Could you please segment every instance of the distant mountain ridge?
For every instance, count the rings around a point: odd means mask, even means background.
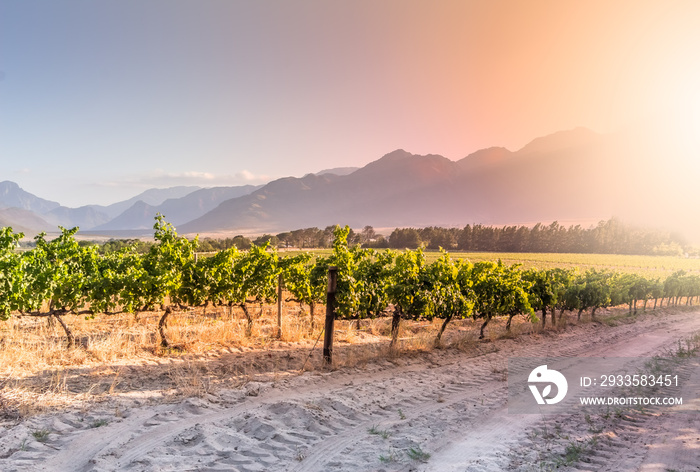
[[[549,190],[561,194],[564,183],[589,179],[604,184],[599,171],[587,168],[607,153],[605,137],[586,129],[580,128],[536,139],[517,152],[497,147],[480,150],[455,162],[439,155],[415,155],[401,149],[392,152],[347,175],[308,175],[300,179],[288,178],[273,182],[247,196],[225,202],[207,214],[180,227],[185,233],[211,233],[232,231],[243,228],[250,231],[269,232],[312,226],[324,227],[336,223],[359,227],[366,225],[381,227],[406,226],[461,225],[471,222],[505,224],[511,221],[545,221],[555,219],[588,219],[608,216],[602,202],[589,196],[582,199],[570,194],[567,198],[550,199],[550,193],[533,192],[535,181],[524,176],[542,177],[548,182]],[[592,148],[597,157],[588,156]]]
[[[106,206],[93,206],[101,211],[105,212],[110,218],[114,218],[128,209],[138,202],[142,202],[152,206],[156,206],[161,204],[167,200],[185,197],[191,193],[201,189],[201,187],[195,186],[178,186],[161,189],[149,189],[127,200],[119,202]]]
[[[661,166],[657,148],[649,148],[644,136],[603,135],[584,128],[575,128],[535,139],[517,151],[496,147],[479,150],[455,162],[438,155],[415,155],[400,149],[392,152],[347,175],[306,176],[300,179],[288,178],[273,182],[246,196],[225,202],[207,214],[178,228],[185,233],[222,234],[243,231],[260,234],[299,228],[346,224],[358,229],[368,224],[375,227],[393,227],[462,226],[468,223],[498,225],[561,221],[601,221],[616,216],[637,223],[659,225],[669,228],[683,227],[700,242],[700,226],[689,220],[686,201],[700,201],[700,187],[692,184],[690,177],[678,181],[678,165],[685,162],[678,157],[666,167]]]
[[[281,178],[262,186],[223,187],[204,189],[182,187],[150,191],[126,201],[106,207],[91,205],[75,209],[68,209],[29,194],[10,182],[0,183],[0,207],[18,206],[22,211],[0,212],[0,223],[33,229],[68,221],[80,223],[81,229],[101,234],[126,234],[130,231],[149,233],[156,213],[161,213],[184,234],[263,234],[307,227],[346,224],[358,229],[366,225],[383,228],[391,227],[462,226],[468,223],[496,225],[559,221],[600,221],[615,216],[640,220],[654,216],[655,221],[673,223],[687,217],[673,199],[676,194],[688,201],[700,200],[700,193],[684,188],[680,195],[672,177],[678,173],[675,168],[666,170],[651,158],[643,142],[636,143],[611,135],[602,135],[584,128],[575,128],[535,139],[517,151],[496,147],[482,149],[454,162],[438,154],[416,155],[401,149],[389,153],[361,168],[337,168],[303,176]],[[157,196],[156,201],[147,201],[146,195]]]
[[[30,210],[14,207],[0,209],[0,227],[12,227],[13,231],[25,233],[25,235],[30,235],[38,232],[37,228],[49,228],[49,223]]]
[[[0,182],[0,208],[16,208],[30,211],[41,214],[52,210],[59,207],[59,203],[40,198],[20,188],[18,184],[10,181]]]
[[[315,175],[331,174],[340,175],[347,175],[359,169],[359,167],[338,167],[336,168],[325,169],[315,173]]]
[[[179,198],[170,198],[158,205],[151,205],[143,201],[138,201],[118,216],[107,222],[92,229],[96,231],[143,229],[149,229],[153,227],[154,215],[159,213],[165,216],[170,223],[177,225],[190,221],[208,212],[224,201],[251,193],[262,186],[245,185],[232,187],[218,187],[207,189],[199,189]]]
[[[204,188],[192,186],[183,186],[160,189],[150,189],[127,200],[106,206],[96,205],[87,205],[76,208],[63,207],[58,203],[42,199],[22,189],[14,182],[6,181],[0,183],[0,226],[12,226],[14,230],[33,235],[41,231],[55,232],[58,226],[69,227],[79,226],[82,232],[124,234],[138,234],[138,229],[149,233],[153,225],[154,216],[159,213],[165,215],[172,224],[184,223],[204,214],[223,201],[245,195],[261,187],[252,185],[226,187]]]

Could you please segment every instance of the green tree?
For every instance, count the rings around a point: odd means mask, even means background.
[[[415,249],[422,245],[419,232],[413,228],[408,228],[400,229],[398,228],[393,231],[389,237],[389,244],[391,248],[402,249]]]

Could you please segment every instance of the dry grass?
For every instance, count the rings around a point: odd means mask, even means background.
[[[167,395],[199,397],[214,394],[221,388],[237,387],[251,380],[277,381],[280,377],[324,368],[321,356],[324,309],[317,306],[315,328],[311,329],[308,315],[295,304],[287,304],[283,315],[282,334],[278,339],[276,306],[265,306],[261,316],[255,320],[251,336],[246,335],[247,323],[240,308],[220,307],[174,312],[169,318],[166,332],[171,347],[161,349],[156,327],[162,312],[143,313],[136,317],[130,314],[98,315],[89,321],[79,315],[64,317],[77,339],[76,348],[66,349],[66,336],[59,324],[49,324],[46,318],[14,317],[0,324],[0,421],[28,416],[63,405],[99,401],[112,395],[137,394],[152,398]],[[335,321],[334,368],[363,367],[372,362],[388,360],[433,351],[441,320],[416,322],[401,321],[398,344],[390,351],[391,317],[363,321],[359,331],[355,321]],[[453,348],[463,351],[477,351],[483,348],[483,341],[478,339],[481,320],[452,320],[443,336],[440,348]],[[487,342],[539,332],[540,328],[531,324],[523,317],[515,317],[509,334],[505,329],[505,320],[495,318],[486,329]],[[575,314],[567,313],[557,329],[564,329],[567,323],[575,322]]]
[[[141,313],[138,318],[130,314],[110,315],[98,315],[93,319],[87,320],[79,316],[69,316],[65,318],[77,338],[77,348],[67,349],[65,335],[58,324],[50,325],[45,318],[15,317],[0,324],[0,374],[3,378],[17,380],[45,371],[59,372],[62,367],[96,367],[108,365],[117,366],[130,363],[158,363],[164,358],[170,359],[185,356],[207,358],[235,350],[250,349],[267,349],[281,345],[287,347],[291,345],[307,346],[318,340],[323,328],[318,319],[314,330],[310,329],[307,316],[299,311],[298,306],[289,306],[283,317],[281,338],[277,339],[277,321],[274,307],[264,307],[262,316],[255,320],[251,336],[246,336],[246,322],[239,308],[222,307],[175,312],[169,317],[166,332],[171,348],[161,348],[156,328],[161,312]],[[391,334],[391,318],[362,320],[361,330],[357,329],[356,321],[336,321],[336,343],[355,344],[370,344],[386,342]],[[401,322],[399,334],[399,350],[431,350],[442,320],[432,322]],[[452,320],[443,337],[443,347],[473,342],[480,326],[481,320]],[[529,323],[519,317],[514,319],[510,335],[506,333],[502,320],[494,319],[487,328],[486,334],[493,340],[505,337],[512,337],[532,331]]]
[[[72,315],[63,317],[76,337],[76,347],[68,349],[66,336],[59,324],[48,322],[46,318],[14,317],[0,324],[0,419],[31,415],[62,404],[74,403],[78,399],[94,401],[108,395],[139,391],[150,396],[165,393],[186,396],[202,396],[213,393],[220,386],[237,386],[258,376],[277,377],[306,370],[315,370],[322,367],[320,352],[322,345],[320,340],[309,360],[304,364],[312,348],[323,332],[323,316],[316,315],[315,329],[311,329],[308,314],[301,312],[298,305],[289,304],[283,313],[281,338],[277,336],[278,331],[276,306],[265,306],[258,318],[259,307],[254,307],[255,319],[251,335],[246,335],[247,322],[240,308],[220,307],[174,312],[169,316],[166,331],[170,347],[162,349],[156,328],[163,312],[148,312],[139,314],[97,315],[92,319]],[[382,353],[373,348],[361,348],[376,341],[377,321],[367,322],[359,333],[346,322],[338,321],[336,341],[338,363],[344,366],[363,364]],[[347,353],[342,349],[344,345],[361,347]]]
[[[185,362],[173,365],[168,373],[179,394],[186,397],[201,397],[214,392],[212,377],[202,363],[193,361],[188,359]]]

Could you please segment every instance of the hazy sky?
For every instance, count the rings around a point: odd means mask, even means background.
[[[581,125],[605,133],[654,117],[673,129],[684,126],[691,140],[700,135],[700,1],[566,1],[469,1],[351,0],[345,1],[183,0],[0,0],[0,180],[12,180],[34,194],[71,206],[92,203],[112,203],[151,187],[237,185],[340,166],[361,166],[399,147],[418,154],[435,153],[456,160],[480,148],[500,145],[515,151],[536,137]]]

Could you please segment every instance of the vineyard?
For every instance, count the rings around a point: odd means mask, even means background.
[[[198,241],[179,236],[173,226],[158,215],[154,228],[155,243],[146,254],[139,254],[133,246],[109,254],[99,254],[94,246],[82,246],[74,239],[78,228],[64,229],[56,239],[49,240],[42,234],[35,238],[36,248],[20,253],[15,250],[22,235],[4,227],[0,235],[0,318],[6,320],[12,317],[43,317],[62,326],[68,348],[74,346],[76,338],[67,315],[79,315],[89,319],[99,314],[158,312],[157,335],[160,346],[168,348],[168,320],[175,313],[200,307],[221,307],[241,313],[247,337],[251,335],[266,306],[279,302],[299,304],[299,313],[308,313],[312,332],[319,323],[319,308],[325,305],[329,267],[337,267],[337,290],[332,308],[335,319],[356,321],[359,329],[361,320],[391,317],[391,345],[395,345],[402,320],[439,320],[440,326],[434,341],[437,345],[451,320],[468,318],[479,322],[481,339],[491,319],[503,318],[508,331],[514,317],[521,316],[533,323],[556,325],[566,311],[574,312],[579,319],[584,311],[594,317],[599,309],[622,305],[629,306],[629,312],[666,305],[691,304],[700,296],[700,277],[680,270],[662,278],[597,268],[538,268],[485,260],[472,261],[443,252],[429,260],[421,249],[400,251],[365,249],[347,244],[349,228],[335,228],[333,250],[323,255],[296,253],[283,257],[273,247],[254,245],[244,253],[235,247],[202,257],[197,254]],[[281,313],[278,312],[277,338],[282,335]]]
[[[577,446],[585,460],[596,460],[595,438],[619,438],[598,443],[605,457],[642,462],[649,442],[667,444],[656,435],[688,427],[679,415],[645,415],[623,410],[614,416],[579,414],[577,422],[563,417],[553,426],[537,415],[507,415],[508,358],[548,355],[646,358],[664,352],[697,353],[697,334],[690,345],[686,338],[697,330],[697,308],[685,309],[700,297],[700,276],[679,269],[669,274],[615,270],[596,260],[586,267],[548,266],[550,256],[525,255],[521,265],[508,257],[493,262],[484,254],[364,249],[348,243],[349,228],[335,228],[333,248],[322,252],[279,251],[267,244],[200,253],[197,241],[180,236],[161,216],[154,222],[155,241],[144,254],[134,245],[101,254],[97,247],[78,243],[75,229],[64,229],[54,240],[40,234],[33,249],[17,251],[20,235],[5,227],[0,234],[0,429],[0,467],[4,470],[211,470],[260,470],[258,460],[266,470],[403,470],[419,461],[431,470],[453,470],[448,464],[474,462],[482,470],[527,470],[522,463],[570,464],[568,450]],[[562,433],[544,442],[544,428]],[[686,443],[674,445],[673,451],[688,451]],[[621,418],[630,418],[631,429],[626,430]],[[625,465],[610,470],[638,470]],[[614,267],[624,265],[610,257]]]
[[[473,262],[483,260],[501,260],[505,263],[512,264],[516,263],[520,264],[525,268],[569,268],[607,270],[638,274],[650,279],[659,278],[664,278],[680,270],[690,274],[700,274],[700,259],[671,256],[628,255],[612,254],[524,253],[486,253],[450,252],[452,258],[464,258]],[[428,261],[432,254],[428,252]]]

